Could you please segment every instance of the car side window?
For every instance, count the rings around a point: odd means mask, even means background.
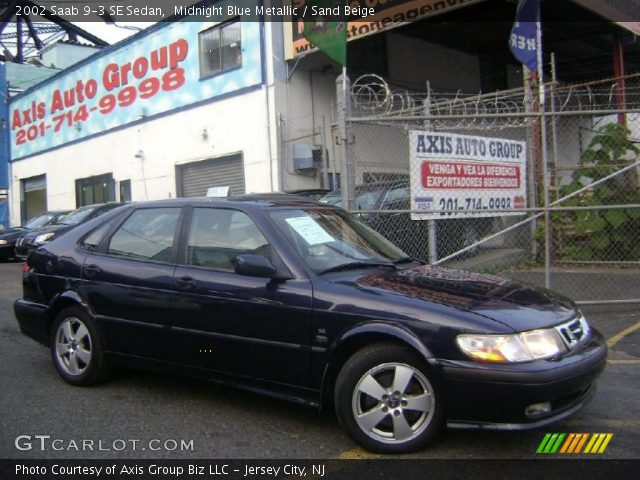
[[[213,208],[195,208],[189,233],[187,263],[192,265],[227,271],[233,271],[236,257],[243,254],[256,254],[271,258],[271,247],[251,218],[243,212],[234,210]]]
[[[135,211],[118,229],[110,239],[107,254],[112,255],[147,260],[152,260],[162,262],[168,262],[172,260],[174,236],[182,208],[149,208]]]
[[[113,223],[108,222],[101,225],[97,228],[92,231],[89,235],[84,238],[80,244],[81,248],[90,251],[94,251],[99,246],[103,239],[110,229]]]
[[[388,209],[386,210],[407,208],[409,204],[410,194],[408,185],[403,185],[391,189],[388,191],[382,205],[382,209]]]

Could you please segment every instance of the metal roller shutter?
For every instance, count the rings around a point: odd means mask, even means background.
[[[34,177],[22,180],[23,184],[23,189],[24,193],[41,190],[46,190],[46,175],[42,175],[40,176]]]
[[[178,196],[183,197],[201,197],[206,195],[208,189],[212,187],[219,187],[230,186],[230,195],[241,195],[245,193],[245,182],[243,161],[241,155],[232,155],[232,156],[196,162],[177,166],[177,182]]]

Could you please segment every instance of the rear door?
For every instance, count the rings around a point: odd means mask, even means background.
[[[167,351],[170,347],[171,294],[175,268],[175,246],[176,234],[181,218],[182,207],[136,209],[117,227],[112,235],[86,257],[82,269],[82,288],[99,322],[109,350],[116,352],[165,360],[170,358]],[[85,241],[84,249],[91,251],[91,242],[98,242],[90,236]],[[100,234],[100,228],[93,233],[97,238]],[[111,229],[105,224],[104,229]]]
[[[247,213],[233,209],[206,207],[198,207],[193,209],[185,237],[186,246],[182,260],[175,270],[173,329],[175,333],[175,349],[188,364],[212,370],[300,386],[309,384],[312,289],[309,279],[294,279],[283,281],[237,275],[234,270],[234,259],[241,254],[261,254],[276,263],[276,254],[270,242]]]

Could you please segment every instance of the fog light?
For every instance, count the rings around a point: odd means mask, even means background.
[[[534,404],[526,407],[525,411],[525,415],[530,418],[533,417],[537,417],[546,414],[550,413],[552,409],[550,401],[544,403]]]

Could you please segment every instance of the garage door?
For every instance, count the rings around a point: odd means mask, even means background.
[[[33,177],[25,179],[21,179],[21,220],[23,225],[28,219],[32,218],[38,214],[46,211],[47,207],[46,175],[40,175],[42,176]]]
[[[241,155],[233,155],[231,156],[196,162],[177,166],[176,169],[177,191],[179,197],[201,197],[206,195],[208,189],[212,187],[219,187],[230,186],[230,195],[241,195],[245,193],[245,182],[243,161]]]

